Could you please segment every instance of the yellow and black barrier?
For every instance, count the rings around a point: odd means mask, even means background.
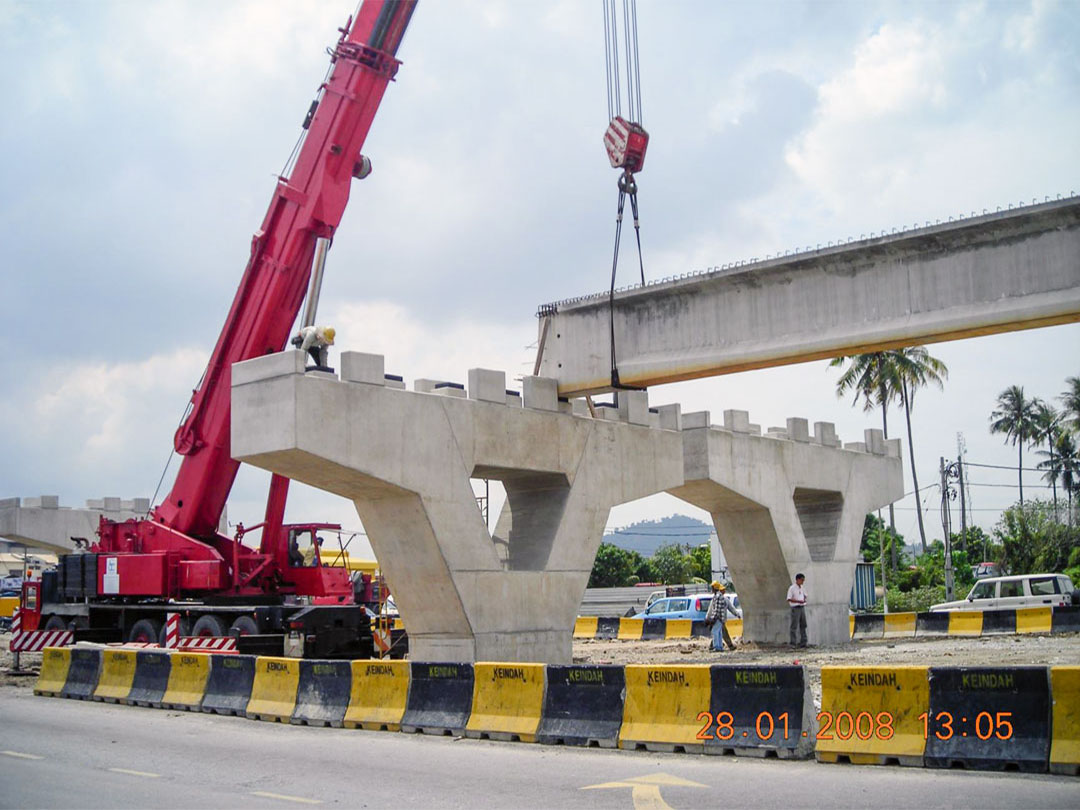
[[[979,611],[967,610],[910,613],[868,614],[855,614],[849,617],[850,637],[854,640],[885,638],[926,638],[950,636],[970,637],[1009,634],[1080,632],[1080,606],[1044,607]]]
[[[687,619],[596,617],[577,617],[575,624],[573,638],[578,639],[607,640],[669,640],[699,637],[709,638],[711,629],[702,621]],[[743,620],[739,618],[731,618],[726,623],[728,631],[732,638],[741,637],[743,632]]]
[[[823,667],[821,709],[815,713],[802,666],[762,667],[723,664],[676,666],[563,666],[511,663],[427,663],[396,661],[302,661],[295,659],[170,653],[167,667],[159,661],[143,676],[139,652],[133,664],[122,650],[46,649],[35,694],[134,701],[134,694],[157,695],[168,669],[162,699],[149,704],[297,722],[317,722],[373,729],[420,731],[536,742],[714,754],[728,753],[799,758],[815,753],[818,761],[947,767],[1080,774],[1080,667],[931,668],[926,666]]]
[[[170,679],[172,656],[166,652],[141,650],[136,653],[135,669],[131,687],[123,701],[130,704],[151,707],[160,707]]]

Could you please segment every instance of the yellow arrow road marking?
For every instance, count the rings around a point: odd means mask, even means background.
[[[687,780],[669,774],[658,773],[640,777],[635,777],[622,781],[611,782],[588,786],[581,789],[597,789],[630,788],[635,810],[674,810],[663,799],[660,792],[660,786],[678,786],[707,788],[707,785]]]

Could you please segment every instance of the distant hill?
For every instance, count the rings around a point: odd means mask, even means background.
[[[636,551],[646,557],[651,557],[660,546],[674,543],[695,546],[707,542],[714,530],[713,525],[685,515],[671,515],[661,519],[638,522],[605,535],[603,541],[617,546],[623,549]]]

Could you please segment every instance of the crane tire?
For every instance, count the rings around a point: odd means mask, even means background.
[[[259,634],[259,628],[256,622],[251,616],[241,615],[236,618],[232,623],[229,629],[229,635],[240,636],[254,635]]]
[[[160,623],[153,619],[148,618],[144,618],[137,621],[132,625],[128,635],[128,642],[157,644],[161,628]]]
[[[198,618],[192,628],[192,635],[196,637],[221,637],[227,635],[225,625],[221,618],[213,614],[204,614]]]
[[[64,631],[68,629],[68,625],[66,620],[63,617],[54,615],[49,617],[42,629],[45,631]]]

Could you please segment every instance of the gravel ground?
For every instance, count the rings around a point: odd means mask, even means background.
[[[735,651],[716,653],[709,651],[709,638],[663,641],[619,641],[575,640],[573,644],[574,663],[593,664],[801,664],[806,666],[815,700],[820,706],[820,668],[824,665],[876,665],[889,664],[966,666],[1080,665],[1080,633],[1049,635],[1008,635],[968,638],[950,637],[925,639],[861,641],[832,646],[813,646],[803,649],[747,643],[738,645]],[[36,678],[8,674],[14,661],[8,647],[10,633],[0,636],[0,687],[32,689]],[[22,653],[20,663],[24,670],[37,670],[41,661],[40,653]]]

